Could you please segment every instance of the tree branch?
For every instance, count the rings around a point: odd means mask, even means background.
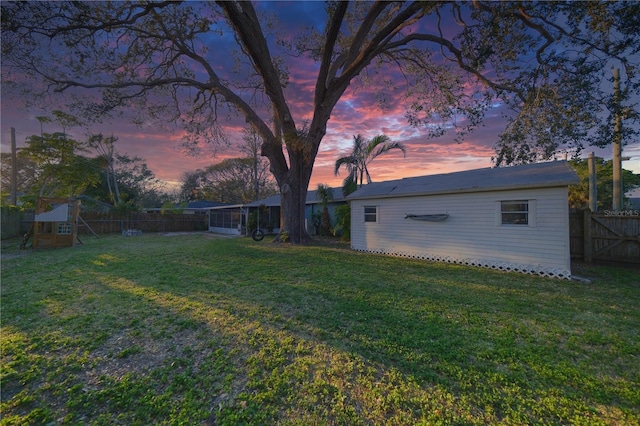
[[[338,3],[336,9],[330,19],[330,24],[326,34],[326,39],[322,51],[322,55],[315,92],[315,105],[319,105],[330,83],[330,81],[335,75],[335,71],[342,65],[338,62],[345,62],[336,58],[336,64],[332,65],[331,61],[334,51],[335,44],[338,37],[343,20],[348,7],[348,2],[344,1]],[[329,70],[335,67],[332,77]]]
[[[445,47],[454,55],[455,61],[460,68],[476,77],[480,82],[494,90],[499,91],[508,91],[517,95],[523,102],[525,99],[525,94],[515,86],[499,83],[492,80],[483,75],[479,70],[471,66],[464,61],[464,57],[461,50],[456,47],[451,41],[442,37],[429,34],[411,34],[396,42],[389,43],[387,47],[389,50],[406,45],[414,41],[425,41],[435,43]]]
[[[111,28],[116,27],[134,24],[139,19],[147,15],[156,9],[178,4],[181,1],[163,1],[161,2],[149,2],[143,5],[135,4],[129,7],[129,13],[124,20],[120,19],[113,19],[103,23],[100,25],[89,25],[84,21],[82,20],[83,15],[78,16],[77,20],[84,23],[74,25],[70,25],[62,27],[57,27],[51,32],[45,35],[52,39],[61,34],[73,32],[79,30],[87,30],[91,33],[95,33],[101,31],[107,31]],[[143,6],[141,11],[137,13],[133,13],[134,10],[139,8]],[[95,15],[90,18],[95,19]]]
[[[339,84],[345,86],[369,64],[375,57],[386,49],[390,40],[400,32],[404,28],[416,22],[425,12],[425,3],[413,2],[405,9],[401,11],[384,27],[371,37],[366,46],[362,47],[363,41],[355,40],[350,48],[349,58],[345,62],[345,68],[339,79]],[[382,10],[375,9],[376,11],[368,14],[367,18],[358,31],[358,34],[366,34],[371,28],[363,28],[365,24],[370,25],[374,24],[371,20],[374,16],[378,17]],[[382,3],[378,3],[379,7],[387,7],[389,4]]]
[[[248,2],[217,1],[217,4],[222,8],[247,54],[251,59],[256,70],[264,82],[265,91],[273,106],[276,117],[282,124],[284,133],[295,132],[295,125],[284,96],[280,82],[279,74],[274,66],[266,40],[262,32],[261,26],[252,4]]]

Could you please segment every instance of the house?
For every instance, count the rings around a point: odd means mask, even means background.
[[[279,232],[280,226],[280,204],[281,206],[280,194],[250,203],[245,205],[248,215],[262,205],[266,206],[268,218],[266,220],[268,231],[275,232]],[[310,235],[316,235],[317,231],[314,225],[314,216],[322,214],[322,202],[318,195],[318,190],[309,190],[306,195],[305,214],[305,224],[307,231]],[[340,188],[330,188],[332,193],[332,198],[328,201],[327,205],[329,212],[331,223],[335,225],[336,219],[336,208],[347,203]]]
[[[629,209],[633,210],[637,210],[640,211],[640,197],[631,197],[627,198],[626,203]]]
[[[182,209],[182,214],[207,214],[210,208],[215,207],[227,206],[230,204],[203,200],[192,201],[188,202],[187,206]]]
[[[80,206],[82,212],[97,212],[106,213],[111,212],[114,206],[110,204],[95,198],[82,194],[74,197],[82,202]]]
[[[255,214],[260,206],[264,206],[260,211],[260,222],[267,232],[278,233],[281,225],[280,207],[281,203],[280,195],[278,194],[263,199],[244,204],[215,206],[207,209],[209,213],[209,231],[212,232],[236,235],[245,235],[250,215]],[[322,211],[322,204],[315,189],[307,192],[305,213],[307,231],[314,236],[316,232],[313,222],[314,215]],[[331,220],[335,225],[335,210],[338,206],[346,204],[341,188],[332,188],[333,198],[328,203]]]
[[[571,275],[569,233],[568,185],[580,182],[577,176],[566,161],[561,161],[500,168],[491,168],[373,183],[362,187],[347,197],[351,205],[351,247],[359,251],[462,264],[569,279]]]

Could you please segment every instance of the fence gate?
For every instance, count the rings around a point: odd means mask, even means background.
[[[640,264],[640,216],[611,215],[593,214],[588,209],[583,212],[582,240],[583,250],[583,257],[586,262],[590,262],[599,260],[604,261],[629,262]]]

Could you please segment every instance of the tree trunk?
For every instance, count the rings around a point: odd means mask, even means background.
[[[309,242],[311,239],[307,231],[305,219],[307,192],[312,170],[312,165],[316,155],[310,155],[308,150],[302,149],[289,152],[290,168],[284,173],[275,176],[280,186],[281,198],[281,229],[280,234],[276,237],[276,241],[285,242],[290,242],[294,244],[303,244]]]
[[[322,215],[320,233],[320,235],[325,236],[330,236],[331,234],[331,227],[330,214],[327,206],[326,204],[323,206]]]
[[[257,154],[258,153],[254,153],[253,160],[254,160],[253,165],[253,169],[254,191],[254,195],[253,200],[259,200],[260,198],[260,182],[258,172],[258,166],[259,158]]]
[[[290,242],[294,244],[306,243],[311,239],[306,231],[305,220],[305,203],[307,190],[298,185],[294,186],[288,186],[285,184],[284,189],[281,194],[281,209],[282,227],[280,233],[276,239],[277,241],[286,242]]]
[[[121,199],[118,182],[117,180],[117,176],[114,168],[111,165],[111,176],[113,180],[113,185],[115,193],[115,198],[116,204],[120,204],[121,203]]]

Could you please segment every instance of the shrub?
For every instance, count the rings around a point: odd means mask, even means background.
[[[351,217],[350,212],[350,206],[347,204],[340,206],[336,208],[336,218],[337,222],[336,224],[335,231],[336,235],[340,235],[342,241],[350,241],[350,221]]]

